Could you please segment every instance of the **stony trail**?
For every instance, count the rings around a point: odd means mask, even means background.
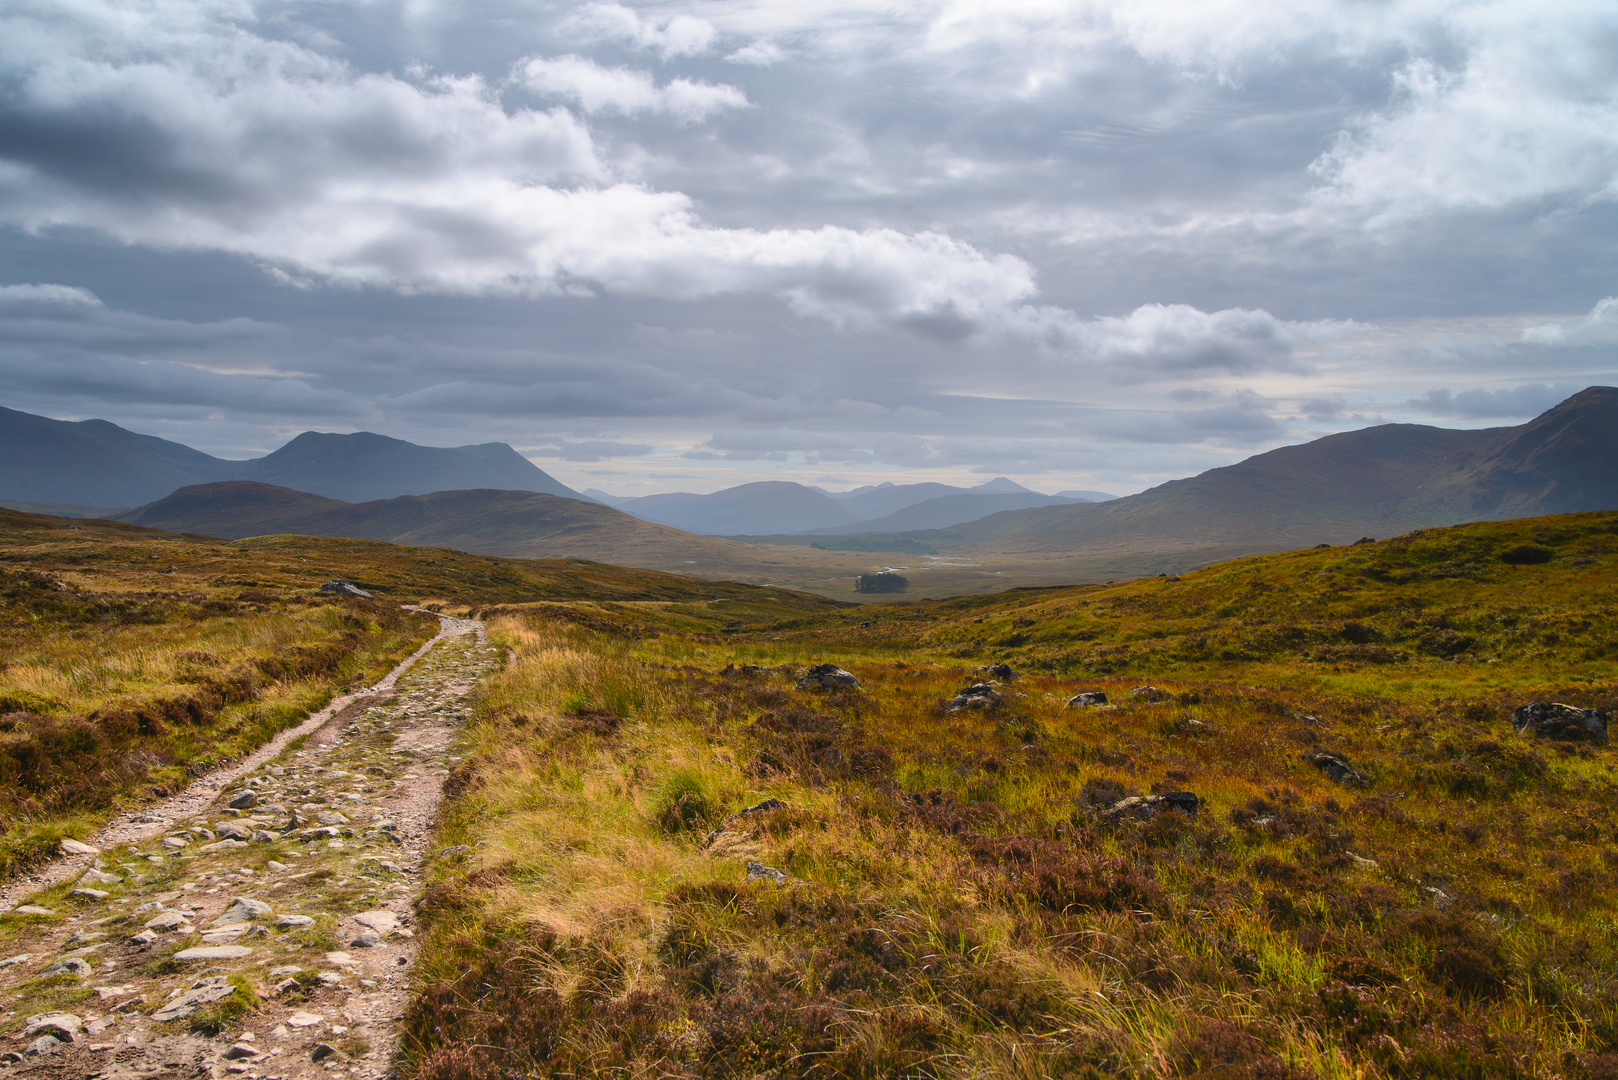
[[[243,761],[142,814],[113,823],[96,841],[101,851],[58,861],[0,924],[0,1076],[161,1080],[203,1076],[285,1080],[335,1073],[378,1079],[389,1073],[414,961],[413,918],[444,778],[458,759],[453,746],[469,693],[501,661],[476,621],[444,618],[442,632],[378,686],[340,701]]]

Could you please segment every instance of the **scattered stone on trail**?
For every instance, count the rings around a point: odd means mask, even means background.
[[[1195,817],[1200,805],[1199,797],[1190,792],[1171,792],[1158,795],[1136,796],[1123,799],[1112,805],[1103,815],[1103,819],[1109,822],[1118,822],[1126,820],[1146,821],[1162,811],[1178,810]]]
[[[1106,693],[1099,691],[1077,693],[1067,701],[1066,707],[1071,708],[1104,705],[1108,704],[1108,699]]]
[[[324,594],[331,594],[351,598],[374,599],[373,594],[361,588],[354,583],[341,579],[334,579],[321,585],[319,591]]]
[[[157,940],[159,935],[156,931],[144,929],[129,938],[130,943],[142,948],[148,946]]]
[[[79,878],[80,882],[88,881],[97,884],[122,884],[124,879],[116,875],[106,873],[98,869],[91,867]]]
[[[188,841],[182,837],[176,836],[166,837],[161,841],[164,847],[177,851],[188,847]]]
[[[181,950],[174,954],[174,959],[182,961],[201,960],[219,960],[238,959],[251,955],[253,950],[245,946],[233,945],[195,947]]]
[[[1366,786],[1369,781],[1345,759],[1338,755],[1321,751],[1310,756],[1310,762],[1327,777],[1335,782],[1355,786]]]
[[[244,848],[248,846],[247,841],[232,839],[223,839],[202,846],[198,852],[211,852],[236,848]]]
[[[341,829],[336,826],[324,826],[303,830],[299,835],[303,840],[334,839],[341,836]]]
[[[361,913],[353,917],[355,922],[381,935],[385,935],[399,929],[400,925],[398,917],[392,912],[384,910],[374,910]]]
[[[62,1041],[51,1035],[43,1035],[30,1044],[24,1052],[30,1056],[37,1056],[52,1053],[62,1045]]]
[[[258,794],[251,789],[244,789],[230,800],[227,805],[231,808],[239,810],[248,809],[256,805],[258,801]]]
[[[1152,686],[1143,686],[1129,690],[1129,696],[1136,700],[1148,703],[1162,702],[1168,699],[1169,695],[1165,690]]]
[[[275,833],[265,830],[258,830],[253,833],[250,840],[255,843],[266,844],[270,844],[278,842],[281,838]]]
[[[996,710],[1005,706],[1005,699],[993,686],[979,682],[961,691],[944,706],[946,712],[952,713],[971,710]]]
[[[779,886],[785,886],[789,879],[785,873],[775,868],[749,860],[746,864],[746,881],[768,880]]]
[[[69,897],[94,900],[104,900],[111,894],[107,891],[88,887],[73,888],[69,893]]]
[[[340,1052],[328,1044],[324,1043],[317,1043],[312,1049],[310,1055],[311,1060],[315,1062],[321,1062],[333,1057],[341,1057]]]
[[[63,1042],[74,1042],[76,1034],[83,1028],[82,1018],[77,1015],[59,1011],[33,1015],[25,1019],[24,1038],[31,1038],[44,1034],[51,1034]]]
[[[293,1027],[309,1027],[323,1022],[324,1016],[300,1010],[294,1012],[286,1018],[285,1023]]]
[[[237,991],[237,987],[230,983],[224,975],[202,977],[195,981],[189,990],[157,1010],[151,1015],[155,1021],[166,1022],[189,1017],[203,1006],[233,996]]]
[[[12,909],[11,913],[14,914],[38,916],[51,916],[55,914],[54,910],[37,905],[29,904],[20,905]]]
[[[277,929],[288,930],[312,925],[316,922],[312,917],[305,915],[283,915],[275,924]]]
[[[235,897],[225,911],[212,922],[211,926],[220,927],[228,924],[247,921],[257,917],[271,914],[272,909],[269,904],[255,899],[243,897]]]
[[[851,673],[833,664],[824,663],[811,666],[797,681],[796,686],[798,690],[814,690],[858,688],[859,684],[857,678]]]
[[[27,953],[20,953],[6,958],[0,961],[0,968],[7,968],[26,962],[31,959],[33,954]]]
[[[244,1043],[239,1042],[226,1049],[220,1056],[227,1060],[240,1060],[257,1056],[259,1052],[256,1048]]]
[[[100,849],[72,838],[62,838],[59,844],[60,849],[64,855],[100,855]]]
[[[1511,720],[1514,731],[1536,737],[1565,741],[1592,742],[1601,745],[1608,745],[1608,716],[1601,710],[1583,709],[1560,703],[1537,701],[1523,705],[1513,712]]]
[[[979,673],[985,673],[996,679],[1007,682],[1017,679],[1020,675],[1003,661],[977,668]]]
[[[80,978],[84,978],[93,974],[93,967],[81,958],[74,957],[63,959],[49,965],[38,972],[40,978],[66,974]]]
[[[144,924],[145,928],[160,932],[167,932],[179,929],[187,925],[188,917],[185,913],[177,911],[168,911],[155,916]]]
[[[350,820],[347,816],[335,811],[324,811],[316,813],[316,820],[322,825],[336,825],[349,824]]]
[[[381,946],[383,943],[382,939],[374,934],[368,933],[356,936],[350,943],[351,947],[362,948],[373,948]]]

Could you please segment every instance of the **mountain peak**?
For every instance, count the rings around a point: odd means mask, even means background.
[[[969,489],[973,493],[993,494],[1039,494],[1005,477],[998,477]]]

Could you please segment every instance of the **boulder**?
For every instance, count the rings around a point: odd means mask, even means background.
[[[1365,786],[1369,781],[1361,774],[1345,759],[1338,755],[1325,752],[1317,752],[1310,757],[1311,764],[1334,782],[1356,786]]]
[[[1013,681],[1020,675],[1006,663],[999,662],[994,664],[984,666],[977,669],[980,673],[986,674],[995,679],[1005,682]]]
[[[321,585],[319,591],[324,594],[328,594],[351,598],[374,599],[373,594],[361,588],[354,583],[341,579],[334,579]]]
[[[52,1035],[62,1042],[74,1042],[76,1034],[83,1028],[82,1018],[74,1014],[63,1012],[48,1012],[31,1016],[25,1019],[24,1038],[32,1038],[47,1034]]]
[[[99,855],[101,850],[93,846],[71,838],[63,838],[60,842],[60,850],[65,855]]]
[[[237,822],[225,822],[220,824],[216,832],[217,836],[222,839],[232,839],[245,841],[251,838],[253,830],[250,826]]]
[[[997,710],[1004,707],[1005,699],[995,688],[987,684],[979,683],[966,688],[945,704],[945,711],[952,713],[964,711],[988,711]]]
[[[37,975],[42,978],[60,975],[70,975],[80,978],[88,977],[93,974],[93,967],[81,958],[66,958],[51,964],[42,969]]]
[[[769,881],[778,886],[785,886],[789,880],[787,875],[778,869],[749,860],[746,864],[746,881]]]
[[[1069,699],[1065,705],[1069,708],[1074,708],[1104,705],[1108,704],[1108,699],[1106,693],[1099,691],[1091,691],[1089,692],[1080,692]]]
[[[812,666],[797,682],[796,687],[801,690],[850,689],[858,688],[859,684],[857,678],[851,673],[832,664],[825,663]]]
[[[1146,821],[1160,813],[1171,810],[1180,811],[1194,817],[1200,806],[1200,800],[1195,794],[1188,792],[1171,792],[1157,795],[1127,797],[1113,804],[1102,816],[1105,821],[1116,823],[1127,820]]]
[[[1556,740],[1590,742],[1605,746],[1608,742],[1608,719],[1605,711],[1584,709],[1564,704],[1542,701],[1525,704],[1514,711],[1511,718],[1513,728],[1517,733]]]
[[[253,807],[258,801],[258,796],[256,792],[250,789],[244,789],[232,798],[227,805],[232,809],[243,810]],[[224,831],[222,825],[220,832]]]
[[[1148,703],[1167,701],[1170,695],[1165,691],[1159,688],[1151,686],[1143,686],[1129,690],[1129,695],[1132,699]]]

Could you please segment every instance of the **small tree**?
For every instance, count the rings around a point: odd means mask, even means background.
[[[890,572],[880,572],[873,574],[862,574],[856,578],[855,591],[861,593],[893,593],[904,592],[908,587],[909,582],[904,576]]]

